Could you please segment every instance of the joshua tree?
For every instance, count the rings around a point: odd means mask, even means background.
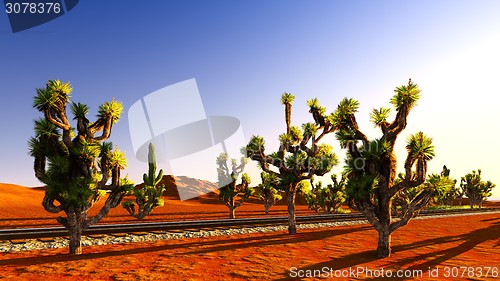
[[[143,174],[143,179],[144,183],[141,187],[128,190],[129,194],[134,194],[136,203],[138,207],[136,212],[134,202],[130,200],[122,203],[122,206],[134,217],[140,220],[144,219],[145,216],[150,215],[154,208],[164,205],[164,201],[161,197],[165,189],[163,184],[158,185],[163,177],[163,172],[162,168],[156,176],[156,159],[154,145],[150,142],[148,149],[148,167],[149,165],[148,174]]]
[[[294,96],[288,93],[282,95],[281,100],[285,108],[286,133],[279,135],[280,145],[278,151],[270,154],[266,154],[265,149],[265,143],[263,137],[259,136],[253,136],[248,144],[246,148],[247,156],[256,161],[260,164],[261,169],[265,172],[276,176],[280,180],[279,188],[285,191],[287,199],[288,211],[288,230],[290,234],[296,234],[295,203],[296,194],[298,185],[301,181],[310,179],[315,175],[323,175],[331,170],[332,166],[337,164],[338,161],[336,155],[332,152],[332,147],[326,144],[319,144],[319,141],[328,133],[333,132],[333,128],[330,122],[324,116],[325,108],[320,106],[317,99],[313,99],[307,102],[316,123],[306,123],[302,125],[302,131],[296,126],[291,126],[291,113],[292,103]]]
[[[322,183],[320,180],[318,183],[314,184],[313,179],[312,177],[309,181],[310,183],[311,189],[304,192],[304,197],[308,205],[308,209],[318,212],[322,208],[318,205],[317,196],[319,187],[320,188],[322,188]]]
[[[250,177],[245,173],[241,173],[244,169],[247,159],[243,157],[239,165],[237,163],[235,159],[231,159],[231,171],[229,168],[227,163],[228,159],[228,155],[225,153],[221,153],[217,158],[219,185],[223,183],[228,183],[220,187],[219,192],[219,199],[222,200],[229,209],[229,219],[235,219],[235,209],[241,206],[254,192],[253,188],[249,187],[250,181]],[[235,184],[240,174],[241,176],[241,184]],[[236,203],[238,197],[239,201]]]
[[[449,177],[450,173],[450,169],[448,169],[445,164],[442,171],[439,176],[440,176],[440,185],[437,187],[436,192],[434,199],[435,202],[440,205],[445,205],[449,206],[453,205],[453,201],[457,198],[459,198],[463,196],[459,188],[455,187],[457,181]]]
[[[274,174],[270,174],[265,172],[261,172],[261,179],[262,183],[258,186],[259,192],[258,198],[264,203],[265,210],[265,214],[268,215],[270,208],[276,204],[276,202],[282,199],[282,197],[276,188],[279,184],[279,178]]]
[[[334,213],[339,209],[346,200],[345,186],[346,178],[342,177],[340,181],[338,181],[336,175],[331,176],[333,183],[323,187],[322,182],[318,182],[314,188],[306,194],[306,201],[308,202],[309,208],[318,211],[321,209],[329,214]]]
[[[460,185],[462,189],[464,195],[469,199],[471,209],[475,206],[482,207],[482,203],[491,195],[491,191],[496,186],[490,181],[485,181],[487,182],[481,180],[481,171],[479,168],[478,171],[473,171],[461,178],[461,182]]]
[[[34,169],[36,177],[46,185],[46,189],[43,204],[46,211],[53,213],[65,212],[66,217],[59,216],[56,220],[67,229],[70,237],[69,248],[70,254],[81,254],[81,237],[83,230],[94,224],[107,215],[110,209],[116,207],[120,202],[123,196],[122,191],[133,184],[127,180],[120,178],[120,171],[126,167],[126,159],[123,153],[116,149],[112,151],[112,144],[104,141],[109,138],[113,124],[119,120],[122,110],[122,104],[116,101],[106,102],[99,107],[96,121],[92,123],[86,118],[89,109],[85,104],[71,102],[71,110],[76,121],[76,137],[70,124],[66,111],[72,89],[69,83],[63,83],[58,80],[49,80],[45,88],[37,89],[37,94],[34,98],[33,107],[44,114],[44,118],[35,120],[35,136],[29,140],[30,153],[34,158]],[[102,197],[107,194],[107,198],[104,204],[95,216],[88,216],[87,210]],[[94,135],[102,131],[100,136]]]
[[[401,220],[393,221],[391,211],[392,200],[397,193],[421,185],[426,180],[427,162],[434,157],[434,148],[431,140],[422,131],[408,137],[406,148],[408,154],[404,166],[405,172],[401,180],[396,182],[396,158],[394,154],[394,146],[398,136],[406,128],[408,115],[416,104],[420,96],[420,89],[410,80],[408,85],[397,87],[391,101],[396,110],[395,120],[389,124],[388,120],[391,111],[387,108],[374,109],[371,114],[371,120],[382,132],[381,138],[370,141],[365,134],[360,131],[355,116],[359,103],[353,99],[343,99],[330,120],[337,131],[337,138],[340,142],[342,147],[347,149],[347,192],[358,208],[379,233],[377,252],[379,257],[388,257],[391,251],[390,247],[391,233],[400,227],[406,225],[430,199],[433,193],[425,189],[418,193],[402,212]]]

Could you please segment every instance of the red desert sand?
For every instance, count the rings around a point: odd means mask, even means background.
[[[285,231],[254,234],[172,240],[153,242],[84,247],[82,256],[67,256],[67,249],[58,249],[0,254],[0,279],[12,280],[289,280],[316,273],[317,278],[304,278],[308,280],[330,278],[334,280],[409,280],[414,278],[387,278],[388,273],[401,274],[423,276],[417,279],[432,280],[499,280],[493,276],[500,268],[500,215],[495,213],[466,216],[413,220],[406,226],[395,231],[392,237],[393,254],[389,258],[377,259],[375,251],[378,235],[370,225],[358,225],[301,230],[295,235],[288,235]],[[0,225],[4,228],[15,226],[35,226],[39,223],[52,225],[55,216],[44,211],[40,204],[43,191],[2,184],[0,190],[2,201],[0,208]],[[227,216],[227,208],[213,200],[208,200],[212,194],[204,198],[182,202],[174,199],[167,199],[164,207],[147,220],[221,218]],[[243,216],[263,216],[263,207],[255,202],[243,206],[235,212]],[[135,221],[126,217],[126,212],[118,206],[110,215],[106,222]],[[271,215],[285,215],[286,206],[274,206]],[[300,213],[307,214],[306,206],[299,206]]]

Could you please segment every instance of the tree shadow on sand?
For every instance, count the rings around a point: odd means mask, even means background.
[[[312,233],[301,233],[293,235],[283,233],[272,235],[243,237],[245,238],[215,240],[208,236],[205,241],[179,243],[172,239],[173,244],[167,245],[143,247],[113,251],[93,253],[92,252],[74,256],[65,254],[8,259],[0,260],[0,266],[7,265],[26,266],[53,263],[95,259],[130,255],[180,249],[187,250],[182,255],[197,255],[203,253],[231,250],[243,249],[251,247],[260,247],[270,245],[291,244],[324,239],[330,237],[366,230],[370,228],[369,226],[359,226],[359,227],[328,230],[316,231]],[[203,249],[192,251],[188,250],[194,247],[200,247]],[[132,243],[129,247],[133,247]]]
[[[459,245],[451,248],[445,248],[436,252],[426,253],[413,257],[402,259],[395,263],[395,266],[399,267],[403,267],[408,264],[412,264],[418,261],[426,261],[423,263],[409,267],[408,268],[409,270],[420,269],[424,270],[441,265],[446,261],[469,251],[480,244],[489,241],[498,241],[500,238],[500,220],[489,227],[477,230],[461,235],[453,237],[449,236],[444,238],[430,239],[423,242],[428,242],[417,246],[418,247],[423,247],[438,244],[442,244],[451,242],[462,241]],[[411,244],[409,245],[404,245],[394,248],[398,251],[402,251],[417,248]],[[498,247],[498,242],[494,247]],[[491,265],[483,265],[486,266],[493,266]]]
[[[401,252],[423,247],[427,247],[435,245],[442,245],[443,249],[436,252],[425,253],[410,257],[397,260],[391,263],[391,270],[395,271],[399,269],[410,270],[422,270],[424,279],[428,269],[440,265],[446,261],[464,253],[474,248],[479,244],[489,241],[499,241],[500,237],[500,220],[492,225],[486,228],[476,230],[462,235],[441,237],[417,242],[404,245],[397,245],[392,247],[393,253]],[[320,263],[297,269],[306,271],[321,270],[326,267],[330,270],[347,270],[351,267],[355,267],[373,261],[378,260],[376,251],[362,251],[364,252],[355,253],[337,258],[327,262]],[[388,280],[387,277],[371,278],[367,278],[364,276],[358,276],[364,280]],[[462,243],[452,248],[448,248],[443,244],[462,241]],[[291,280],[289,272],[285,272],[285,277],[277,280]],[[399,278],[393,277],[389,280],[404,280],[413,279],[403,277]],[[420,260],[425,262],[408,267],[406,265],[418,263]],[[488,267],[494,265],[484,265]],[[495,247],[499,246],[498,242]]]

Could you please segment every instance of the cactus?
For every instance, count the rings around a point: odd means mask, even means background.
[[[157,169],[154,145],[150,142],[148,149],[148,174],[143,174],[144,185],[141,187],[128,190],[128,195],[134,194],[135,198],[135,203],[134,202],[130,200],[122,203],[122,206],[134,217],[140,220],[144,219],[145,216],[150,215],[153,209],[157,207],[163,206],[164,202],[161,197],[165,189],[163,184],[159,185],[160,182],[163,176],[163,171],[161,168],[156,176],[156,169]],[[137,214],[136,211],[135,204],[137,204]]]

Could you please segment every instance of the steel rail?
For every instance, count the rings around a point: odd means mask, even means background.
[[[113,234],[120,233],[149,232],[153,231],[192,230],[226,227],[230,228],[278,225],[287,225],[288,219],[285,215],[278,217],[250,218],[211,220],[160,222],[134,223],[112,224],[99,224],[91,226],[83,231],[83,235]],[[28,228],[6,229],[0,230],[0,241],[5,240],[17,240],[39,238],[46,238],[63,237],[68,236],[68,230],[63,227],[50,227],[48,228]],[[366,218],[360,213],[353,213],[349,214],[327,214],[304,216],[296,216],[297,224],[314,223],[353,220],[362,220]],[[464,209],[442,210],[424,210],[419,213],[419,216],[424,216],[445,214],[466,213],[485,212],[500,211],[500,208],[484,208],[480,209]]]

